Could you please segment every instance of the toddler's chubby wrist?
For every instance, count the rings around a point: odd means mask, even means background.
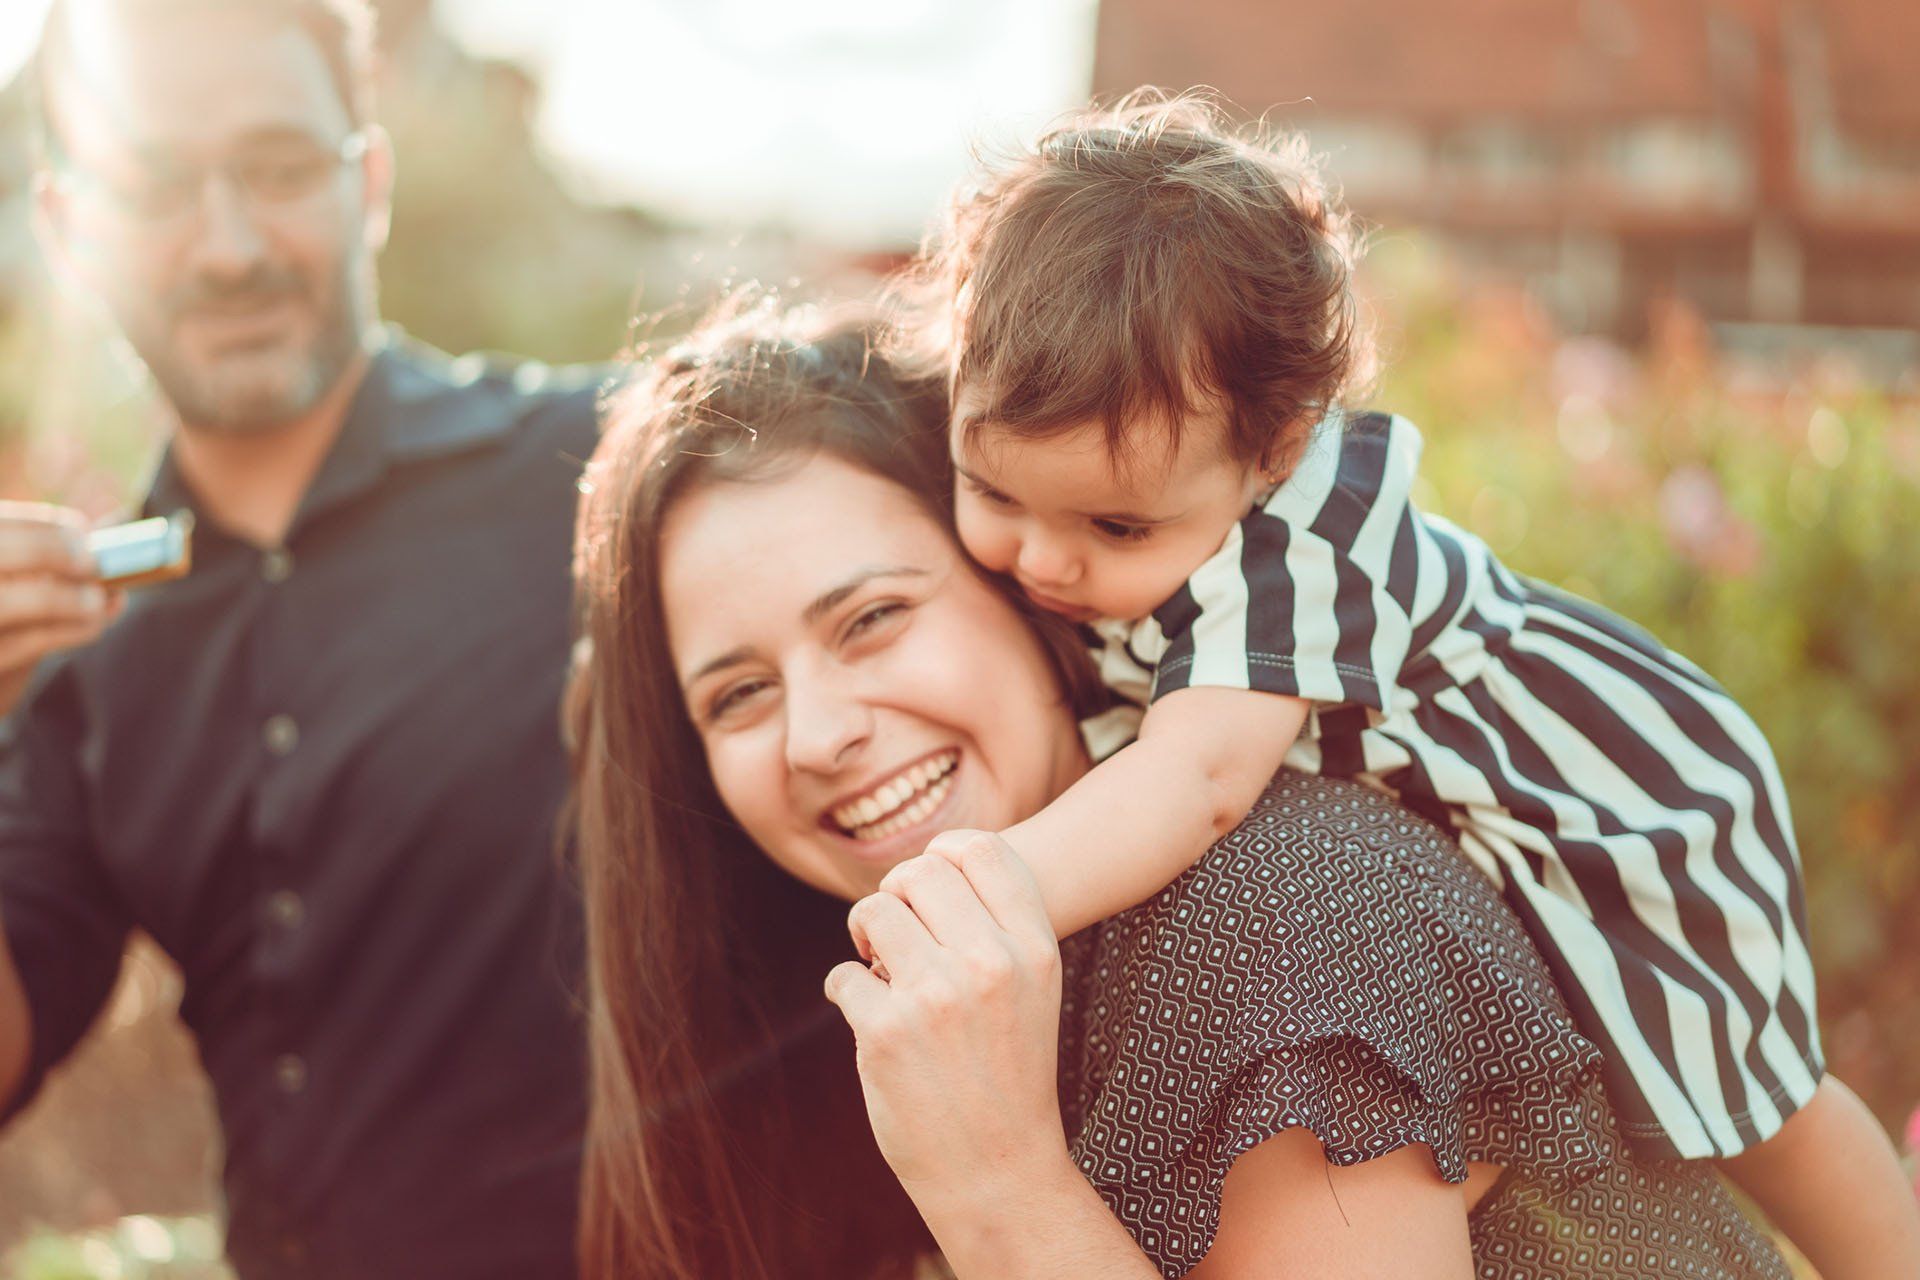
[[[1000,851],[1011,848],[1003,834],[979,829],[955,828],[940,833],[928,842],[922,853],[942,857],[964,871],[969,857],[994,856]]]

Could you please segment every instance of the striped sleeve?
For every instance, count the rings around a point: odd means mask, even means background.
[[[1419,433],[1403,419],[1370,414],[1323,423],[1296,471],[1267,502],[1237,525],[1220,549],[1146,623],[1162,638],[1152,697],[1188,687],[1244,688],[1335,704],[1355,703],[1386,711],[1410,645],[1416,526],[1409,495],[1420,449]]]

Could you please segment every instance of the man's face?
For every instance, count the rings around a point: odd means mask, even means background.
[[[42,224],[54,252],[105,305],[187,428],[231,434],[267,432],[300,417],[327,393],[360,349],[374,320],[373,258],[385,237],[390,166],[383,135],[356,135],[350,113],[313,40],[291,20],[232,6],[186,6],[148,17],[82,3],[47,90],[58,159],[41,195]]]

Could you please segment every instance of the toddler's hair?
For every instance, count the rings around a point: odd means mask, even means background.
[[[1301,137],[1263,129],[1236,130],[1205,96],[1140,90],[1110,108],[1086,110],[1045,135],[1034,150],[953,200],[942,231],[923,254],[919,269],[944,317],[937,340],[945,344],[953,388],[984,398],[980,419],[1029,437],[1043,437],[1098,419],[1117,462],[1137,455],[1141,423],[1174,434],[1191,413],[1217,405],[1227,413],[1229,455],[1245,464],[1284,471],[1317,419],[1372,373],[1372,347],[1359,319],[1350,279],[1359,248],[1350,217],[1324,182]]]

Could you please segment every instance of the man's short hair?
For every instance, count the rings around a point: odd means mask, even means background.
[[[58,151],[51,99],[51,84],[72,39],[74,13],[87,7],[129,13],[174,14],[189,10],[230,8],[281,16],[307,34],[319,52],[355,128],[371,123],[374,97],[373,46],[375,18],[370,0],[52,0],[34,57],[27,67],[34,136],[43,156]]]

